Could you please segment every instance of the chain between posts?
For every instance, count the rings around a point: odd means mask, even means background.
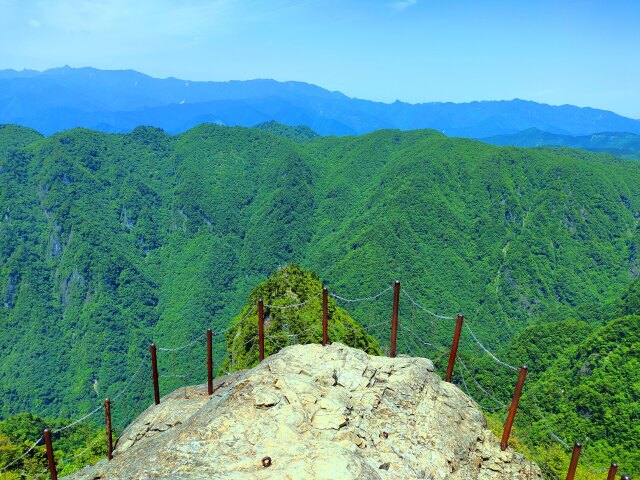
[[[522,366],[519,370],[519,375],[503,433],[500,449],[505,450],[507,446],[527,372],[527,366]],[[391,333],[391,342],[390,357],[396,357],[396,349],[399,315],[399,299],[401,290],[399,281],[395,281],[391,288],[394,288]],[[156,404],[160,404],[158,379],[157,358],[156,350],[171,351],[183,349],[193,345],[202,338],[202,335],[187,345],[173,349],[156,348],[155,343],[150,345],[152,368],[152,376],[154,384],[154,399]],[[458,345],[464,320],[463,315],[458,315],[450,354],[449,365],[447,369],[446,381],[450,382],[452,378],[454,363],[457,358]],[[327,288],[322,288],[322,344],[326,345],[328,341],[328,295],[342,300],[342,297],[328,293]],[[52,444],[52,432],[49,428],[44,430],[43,437],[47,452],[47,459],[52,479],[57,479],[56,464]],[[111,401],[107,398],[104,402],[107,441],[108,461],[113,458],[113,446],[111,424]],[[206,332],[207,346],[208,394],[212,394],[213,372],[212,331],[209,327]],[[265,359],[264,344],[265,339],[264,330],[264,304],[261,298],[258,302],[258,335],[261,361]],[[577,443],[573,448],[573,453],[566,480],[574,479],[580,455],[581,444]],[[497,363],[512,370],[516,368],[499,359],[481,344],[474,333],[468,325],[463,325],[467,327],[473,340]],[[611,463],[607,479],[611,480],[615,478],[618,468],[617,463]],[[115,398],[121,395],[128,388],[128,384]],[[418,340],[424,343],[418,336],[409,329]],[[23,454],[22,458],[31,451],[33,447]],[[66,458],[61,460],[60,465],[66,462]],[[144,359],[138,370],[146,363]],[[624,474],[621,479],[629,479]],[[363,299],[347,300],[348,301],[359,301]],[[294,305],[285,308],[300,306]],[[406,349],[410,351],[408,344]]]
[[[0,473],[1,473],[7,470],[14,465],[31,453],[39,443],[44,439],[41,435],[23,454],[14,460],[10,463],[6,465],[1,469],[0,468]]]

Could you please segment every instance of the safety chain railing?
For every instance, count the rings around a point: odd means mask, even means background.
[[[528,370],[526,365],[518,368],[501,359],[482,343],[463,315],[451,316],[438,314],[420,304],[407,292],[401,290],[400,282],[396,281],[378,293],[367,297],[349,298],[329,292],[326,288],[302,302],[289,305],[277,305],[265,304],[261,298],[257,300],[255,307],[250,307],[242,318],[223,330],[214,331],[210,328],[186,344],[176,347],[157,347],[154,342],[149,345],[154,401],[156,405],[160,403],[160,377],[158,367],[158,352],[176,353],[189,349],[206,337],[207,394],[213,395],[213,338],[222,336],[240,325],[245,318],[258,314],[257,333],[244,342],[245,346],[257,342],[259,362],[265,360],[265,308],[270,309],[286,310],[304,307],[317,297],[322,296],[321,345],[329,344],[329,314],[328,297],[347,303],[374,302],[387,292],[393,290],[391,320],[369,324],[368,329],[390,325],[389,357],[394,358],[397,353],[398,331],[407,332],[401,339],[407,352],[413,353],[412,347],[429,347],[441,355],[435,361],[449,354],[444,381],[452,382],[457,359],[461,383],[468,395],[472,398],[467,380],[497,407],[487,407],[477,402],[480,407],[490,412],[508,408],[507,415],[500,444],[501,450],[506,450],[518,408]],[[464,326],[474,342],[493,362],[518,374],[512,398],[509,405],[501,401],[478,381],[458,354],[458,349]],[[111,404],[128,390],[146,362],[146,357],[123,389],[110,399],[105,399],[104,403],[79,419],[55,430],[45,429],[42,436],[19,457],[1,469],[0,473],[7,470],[29,455],[41,442],[45,443],[49,472],[52,480],[57,480],[57,472],[52,443],[52,436],[83,422],[103,410],[105,414],[105,423],[107,434],[107,460],[113,459],[113,446],[111,416]],[[455,321],[451,346],[448,350],[424,339],[409,325],[399,325],[399,312],[401,291],[414,307],[438,320]],[[317,326],[311,326],[307,330],[292,334],[285,324],[283,335],[288,338],[287,344],[299,343],[300,336],[306,338],[319,330]],[[531,394],[539,416],[552,438],[568,449],[570,445],[552,431],[538,404],[534,394]],[[581,449],[581,444],[575,444],[566,480],[573,480]],[[92,443],[84,450],[64,460],[68,461],[82,455],[96,444]],[[617,472],[617,466],[614,462],[609,470],[609,479]],[[231,351],[228,366],[231,371],[236,366]],[[186,378],[186,375],[162,375],[162,378]]]

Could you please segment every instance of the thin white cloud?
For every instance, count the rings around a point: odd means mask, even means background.
[[[399,0],[387,4],[389,7],[397,11],[403,11],[408,8],[417,4],[419,2],[416,0]]]
[[[1,68],[14,58],[32,68],[47,68],[51,66],[69,64],[73,66],[119,64],[132,64],[131,59],[193,49],[195,45],[215,36],[230,32],[242,17],[235,6],[240,0],[135,0],[56,0],[46,1],[26,0],[0,0],[0,50]]]

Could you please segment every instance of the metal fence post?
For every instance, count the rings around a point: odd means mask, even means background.
[[[56,466],[52,444],[51,435],[51,431],[49,428],[45,428],[43,432],[44,442],[45,440],[46,453],[50,475],[51,480],[57,480],[57,473]]]
[[[390,357],[393,358],[396,356],[396,348],[397,334],[399,311],[400,282],[396,280],[394,283],[393,310],[392,311],[391,334],[390,353]]]
[[[157,363],[157,358],[156,345],[152,342],[150,346],[152,369],[152,375],[154,391],[154,401],[157,406],[160,402],[159,381]]]
[[[212,345],[212,331],[209,327],[206,332],[207,344],[207,381],[208,395],[213,395],[213,368]]]
[[[505,425],[501,442],[501,450],[504,451],[507,447],[509,438],[519,402],[528,369],[526,365],[523,365],[520,370],[517,382]]]
[[[326,288],[322,288],[322,345],[326,346],[328,342],[328,292]]]
[[[264,359],[264,304],[262,299],[259,299],[257,304],[258,308],[258,329],[259,351],[259,360],[261,363]]]
[[[455,329],[451,347],[449,360],[445,379],[447,382],[451,382],[454,368],[455,360],[457,356],[458,346],[464,319],[463,315],[459,314],[457,317]]]
[[[581,449],[582,447],[580,443],[575,443],[573,448],[572,455],[567,475],[565,480],[573,480],[575,476],[576,470],[580,455]]]
[[[109,398],[104,400],[105,422],[106,428],[107,450],[107,455],[108,461],[111,461],[113,457],[113,441],[112,432],[111,409],[111,402]]]

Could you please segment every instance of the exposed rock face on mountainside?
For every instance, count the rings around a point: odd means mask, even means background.
[[[427,359],[403,357],[393,359],[370,355],[334,342],[331,346],[299,345],[285,348],[253,369],[220,378],[216,381],[214,395],[208,397],[204,386],[188,388],[179,390],[164,398],[159,406],[150,407],[124,431],[118,442],[114,460],[83,469],[68,479],[219,479],[457,479],[542,479],[539,468],[512,451],[501,452],[496,438],[487,428],[484,417],[472,400],[453,385],[443,382],[433,371],[433,364]]]

